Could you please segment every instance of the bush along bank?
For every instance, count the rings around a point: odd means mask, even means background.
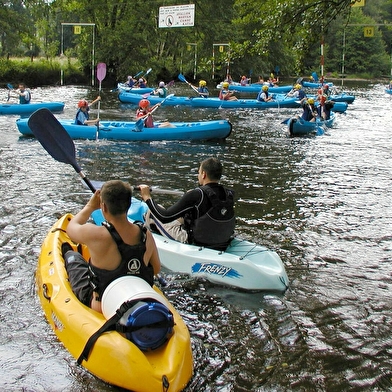
[[[15,85],[22,82],[31,87],[50,85],[61,85],[61,69],[63,69],[63,84],[67,85],[70,84],[88,84],[89,78],[75,65],[68,63],[61,65],[60,62],[41,59],[31,61],[31,59],[16,60],[0,59],[0,83],[5,84],[9,83]]]

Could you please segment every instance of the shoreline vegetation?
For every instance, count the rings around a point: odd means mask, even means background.
[[[11,58],[13,59],[0,58],[0,86],[10,84],[17,85],[20,81],[31,87],[57,85],[61,85],[61,74],[63,71],[63,85],[73,85],[77,84],[86,85],[90,84],[91,80],[91,69],[83,69],[77,59],[64,57],[64,58],[57,57],[52,59],[40,58],[23,58]],[[375,82],[383,84],[387,84],[392,78],[387,76],[375,78],[370,75],[346,75],[342,78],[341,74],[326,72],[325,79],[329,81],[350,81]],[[292,80],[297,80],[298,76],[285,76],[279,75],[282,83],[291,84]],[[106,84],[111,86],[116,83],[116,75],[109,75],[106,79]],[[221,81],[217,78],[213,81],[209,81],[210,84]],[[304,80],[308,80],[309,76],[303,76]],[[207,79],[202,74],[199,78]]]

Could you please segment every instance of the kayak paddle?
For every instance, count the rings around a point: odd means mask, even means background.
[[[70,164],[81,177],[92,192],[95,192],[95,188],[84,174],[76,161],[75,146],[73,141],[65,129],[48,108],[43,108],[34,112],[30,117],[28,121],[28,124],[34,135],[49,154],[56,160],[63,163]]]
[[[84,174],[81,169],[76,160],[75,146],[73,141],[66,130],[56,118],[50,110],[45,107],[34,112],[30,117],[28,121],[28,124],[34,135],[48,153],[57,161],[63,163],[70,164],[81,177],[89,189],[93,192],[97,189],[101,188],[103,182],[90,181]],[[153,187],[150,190],[155,193],[163,193],[177,195],[181,196],[184,192],[172,190],[166,190]],[[134,186],[133,189],[137,190],[138,186]]]
[[[198,89],[186,80],[186,79],[183,74],[180,73],[178,76],[178,79],[183,82],[187,83],[196,93],[200,95]]]
[[[8,91],[7,103],[10,99],[11,93],[11,92],[14,88],[13,85],[8,83],[7,85]]]
[[[185,193],[182,191],[174,190],[164,189],[157,187],[153,186],[155,187],[150,188],[150,191],[156,194],[164,194],[177,196],[181,196]],[[92,185],[97,189],[101,189],[104,183],[104,181],[91,180]],[[131,187],[133,188],[132,189],[136,191],[141,189],[136,185]]]
[[[105,77],[106,75],[106,64],[104,63],[98,63],[97,68],[97,78],[99,81],[99,95],[101,95],[101,91],[102,81]],[[96,140],[98,140],[99,134],[99,121],[97,124],[96,136]],[[99,100],[98,103],[98,108],[97,117],[99,120],[100,106],[101,100]]]
[[[161,102],[157,104],[152,108],[151,112],[141,117],[136,121],[135,126],[137,132],[141,132],[143,130],[144,126],[144,121],[148,115],[150,115],[168,99],[174,96],[176,94],[170,94],[164,98]]]

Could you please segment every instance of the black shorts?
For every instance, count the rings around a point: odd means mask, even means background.
[[[90,308],[93,290],[90,284],[90,280],[88,266],[87,262],[80,253],[73,251],[67,251],[64,257],[65,261],[65,267],[67,271],[69,279],[70,284],[74,293],[81,303],[82,303]]]

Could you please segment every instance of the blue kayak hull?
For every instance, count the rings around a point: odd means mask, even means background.
[[[23,104],[13,103],[0,103],[0,115],[17,115],[26,116],[30,115],[37,110],[42,108],[46,108],[55,113],[64,111],[65,102],[36,102],[34,103]]]
[[[145,94],[150,93],[155,90],[153,89],[155,88],[147,87],[142,88],[138,87],[130,87],[127,85],[123,83],[118,83],[117,88],[119,91],[130,92],[134,93],[135,94]]]
[[[231,122],[224,120],[214,120],[212,121],[188,122],[171,122],[172,127],[159,127],[159,123],[156,122],[157,127],[151,128],[143,128],[143,131],[138,131],[135,126],[135,122],[127,122],[101,121],[98,133],[98,139],[133,141],[151,141],[174,140],[202,140],[225,139],[230,135],[232,128]],[[97,135],[97,126],[91,126],[75,125],[73,120],[65,120],[59,119],[60,122],[72,139],[84,139],[95,140]],[[28,125],[28,119],[23,118],[16,121],[19,132],[23,135],[28,136],[34,136]]]
[[[229,90],[232,90],[237,91],[243,93],[255,93],[255,94],[259,93],[262,88],[265,84],[253,83],[255,84],[250,84],[243,86],[237,83],[233,83],[229,85]],[[285,85],[287,86],[267,86],[269,87],[268,91],[271,93],[286,93],[292,90],[294,86],[290,85]],[[217,86],[218,90],[222,88],[222,84],[218,84]]]
[[[318,120],[314,122],[305,121],[302,118],[294,117],[289,120],[288,125],[289,132],[291,136],[317,135],[322,135],[325,131],[325,127],[330,128],[332,127],[335,120],[335,114],[331,113],[331,118],[325,121]]]
[[[300,106],[296,98],[283,98],[276,101],[264,102],[257,101],[256,99],[240,99],[236,101],[224,101],[216,97],[210,98],[173,96],[165,100],[164,105],[176,106],[181,105],[203,108],[254,108],[259,109],[278,108],[297,108]],[[124,103],[131,103],[137,105],[143,97],[141,95],[124,92],[120,92],[118,96],[119,100]],[[152,105],[162,102],[164,98],[160,98],[156,96],[148,96],[147,98]]]
[[[349,104],[354,102],[355,98],[355,96],[344,93],[340,94],[332,94],[328,96],[328,100],[335,102],[345,102]],[[307,95],[308,99],[309,98],[317,99],[317,95]]]

